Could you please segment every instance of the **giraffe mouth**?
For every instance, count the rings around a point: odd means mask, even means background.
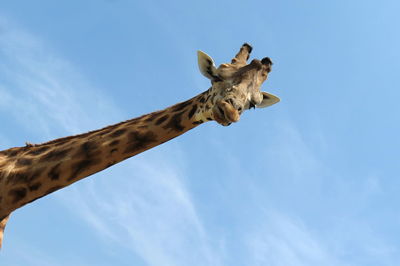
[[[223,100],[219,100],[216,104],[213,109],[214,119],[215,121],[224,126],[228,126],[233,122],[237,122],[240,118],[239,112],[229,103]]]

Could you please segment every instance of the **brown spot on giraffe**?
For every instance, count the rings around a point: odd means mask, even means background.
[[[167,114],[161,117],[156,121],[155,125],[159,125],[166,121],[169,117],[169,115]]]
[[[36,191],[40,188],[42,184],[40,183],[35,183],[33,184],[28,187],[30,191]]]
[[[175,112],[176,112],[180,111],[184,109],[188,106],[192,104],[192,100],[187,100],[189,101],[182,102],[178,104],[177,104],[174,106],[172,106],[172,110],[170,111]]]
[[[16,203],[20,201],[25,198],[27,193],[27,189],[23,187],[18,187],[9,191],[8,193],[12,198],[12,203]]]
[[[13,172],[8,174],[7,177],[6,182],[7,186],[9,184],[15,184],[13,185],[20,183],[24,183],[28,182],[29,173],[18,171],[13,171]],[[5,174],[3,173],[2,175],[4,176]]]
[[[197,104],[194,104],[190,110],[188,114],[188,118],[191,119],[195,113],[197,109]]]
[[[33,160],[32,159],[24,158],[19,158],[16,162],[16,166],[26,166],[31,165]]]
[[[88,140],[81,144],[81,145],[77,152],[76,150],[75,156],[86,156],[84,157],[89,158],[100,155],[98,153],[100,152],[98,146],[96,142],[91,140]],[[117,136],[120,136],[120,134],[117,134]],[[112,135],[111,137],[113,137]]]
[[[112,132],[110,136],[114,138],[117,137],[118,137],[124,134],[127,130],[128,129],[119,129],[117,130],[113,132]]]
[[[71,148],[67,148],[61,149],[58,148],[50,151],[44,155],[39,159],[39,162],[52,161],[58,161],[66,156],[71,150]],[[57,146],[58,142],[56,145]]]
[[[60,176],[60,169],[61,163],[59,163],[57,164],[51,168],[49,172],[48,171],[48,176],[52,181],[59,180]]]
[[[164,129],[171,129],[178,132],[184,130],[184,128],[181,123],[182,121],[182,116],[185,111],[183,111],[172,115],[169,120],[168,123],[163,126]]]
[[[144,149],[148,146],[153,142],[157,140],[156,136],[157,135],[150,131],[144,132],[137,131],[133,131],[129,133],[128,134],[128,142],[126,148],[123,153],[125,154],[128,153],[136,152]]]
[[[121,140],[117,139],[115,140],[114,140],[111,142],[109,144],[110,147],[118,145],[120,142],[120,141]]]
[[[162,112],[161,111],[157,111],[152,113],[151,113],[138,118],[139,120],[143,120],[146,123],[150,122],[156,119],[157,119],[158,116],[162,114]]]
[[[81,160],[76,163],[73,164],[72,167],[73,170],[71,176],[66,180],[68,181],[72,181],[79,178],[79,174],[80,174],[88,170],[88,168],[100,162],[99,160],[93,159],[83,159],[85,160]]]

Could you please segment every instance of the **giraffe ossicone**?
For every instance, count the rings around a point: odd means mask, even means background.
[[[82,134],[57,139],[40,144],[27,143],[27,146],[11,148],[0,152],[0,247],[2,242],[4,229],[11,213],[15,210],[27,204],[131,157],[159,145],[180,135],[207,121],[215,121],[222,125],[226,126],[238,121],[244,111],[251,108],[263,108],[279,102],[279,98],[269,93],[260,91],[261,86],[271,70],[272,62],[268,57],[261,60],[255,59],[246,64],[252,49],[250,45],[244,43],[230,63],[222,64],[217,68],[212,58],[203,52],[198,51],[198,63],[201,73],[211,80],[212,86],[206,91],[186,101],[174,105],[163,110],[151,113],[97,130]]]

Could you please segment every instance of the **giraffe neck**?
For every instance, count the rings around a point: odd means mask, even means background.
[[[17,208],[93,174],[135,155],[159,145],[176,137],[210,119],[206,99],[211,97],[209,90],[193,98],[160,111],[155,112],[98,130],[79,135],[58,139],[42,144],[14,148],[0,152],[0,218],[4,217]]]

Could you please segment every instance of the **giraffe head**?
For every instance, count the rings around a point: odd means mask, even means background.
[[[279,98],[266,92],[262,92],[260,88],[263,82],[267,79],[268,75],[271,70],[272,62],[267,56],[261,60],[254,59],[247,65],[247,61],[252,50],[252,48],[249,44],[245,43],[230,63],[222,64],[216,69],[213,59],[202,51],[198,51],[198,62],[201,73],[211,80],[212,85],[210,93],[215,97],[210,97],[211,105],[207,115],[220,124],[226,126],[238,121],[243,111],[252,108],[263,108],[279,102]]]

